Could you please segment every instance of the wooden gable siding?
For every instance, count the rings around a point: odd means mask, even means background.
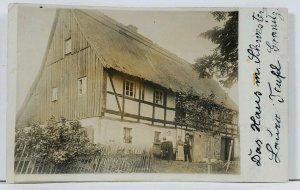
[[[56,29],[53,36],[47,59],[47,63],[50,64],[54,63],[61,59],[62,59],[66,56],[65,53],[65,41],[71,38],[71,42],[72,52],[73,53],[77,52],[83,49],[88,47],[89,45],[82,33],[80,28],[73,15],[71,11],[61,11],[57,22]]]
[[[69,11],[62,11],[59,16],[57,24],[51,42],[49,52],[46,59],[46,65],[45,65],[36,87],[35,87],[23,112],[20,121],[24,123],[31,120],[37,121],[44,123],[53,114],[58,120],[60,117],[64,117],[69,120],[79,119],[97,116],[101,116],[101,100],[103,99],[102,95],[103,71],[102,63],[85,39],[75,19]],[[78,95],[78,78],[87,77],[86,95]],[[65,40],[71,38],[72,52],[69,54],[65,55]],[[51,101],[52,95],[52,88],[58,88],[58,96],[57,101]]]

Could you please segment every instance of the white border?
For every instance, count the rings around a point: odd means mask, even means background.
[[[300,130],[294,126],[299,125],[299,117],[294,117],[299,115],[299,101],[295,98],[299,96],[299,87],[297,87],[296,83],[300,82],[300,78],[299,74],[296,74],[299,69],[299,57],[300,55],[295,53],[298,48],[299,50],[299,35],[299,26],[300,24],[299,19],[300,15],[299,6],[299,2],[295,0],[287,0],[283,1],[279,0],[270,0],[260,1],[246,0],[242,1],[234,0],[230,1],[226,0],[221,0],[197,2],[191,0],[179,1],[181,0],[165,1],[154,0],[150,2],[142,2],[137,0],[125,1],[116,1],[112,2],[108,0],[102,0],[101,2],[94,0],[86,0],[81,3],[75,0],[53,0],[50,2],[54,4],[85,5],[92,5],[127,6],[166,6],[170,7],[175,6],[186,6],[190,7],[197,6],[225,6],[230,7],[235,6],[242,7],[267,6],[285,7],[289,8],[289,36],[290,40],[289,45],[290,71],[289,75],[290,79],[290,131],[290,136],[289,140],[290,148],[290,179],[300,179],[300,164],[296,162],[300,159],[300,138],[298,138]],[[6,30],[7,6],[8,2],[14,2],[10,0],[2,0],[0,3],[0,13],[1,17],[0,19],[1,23],[0,28],[0,80],[1,91],[0,96],[0,110],[2,114],[0,114],[0,125],[1,129],[0,136],[1,143],[0,144],[0,179],[5,179],[5,154],[3,154],[5,151],[5,116],[6,104],[5,91],[6,93],[5,85],[6,77],[5,73],[6,67]],[[50,3],[48,0],[24,0],[23,3]],[[250,187],[256,187],[256,185],[254,185]],[[203,185],[208,187],[207,185],[203,184]],[[258,187],[262,187],[260,184]]]

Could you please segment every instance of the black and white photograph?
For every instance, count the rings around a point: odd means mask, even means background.
[[[199,9],[195,10],[173,9],[169,10],[155,9],[100,9],[50,8],[25,6],[18,8],[17,49],[17,83],[14,158],[14,175],[47,174],[165,173],[190,174],[240,174],[240,144],[238,82],[238,34],[239,14],[237,9]]]

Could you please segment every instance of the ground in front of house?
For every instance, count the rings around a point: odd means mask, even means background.
[[[157,173],[196,173],[207,174],[208,172],[208,164],[204,162],[193,162],[175,161],[171,161],[155,159],[152,164],[152,172]],[[211,172],[209,173],[216,174],[238,174],[239,172],[239,163],[237,162],[231,162],[231,163],[226,173],[226,167],[224,162],[217,162],[211,164]]]

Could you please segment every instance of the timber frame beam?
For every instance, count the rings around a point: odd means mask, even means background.
[[[117,93],[115,89],[114,83],[113,82],[112,77],[110,73],[108,73],[109,79],[114,93],[115,97],[119,110],[120,114],[121,113],[123,112],[119,101],[118,98]]]

